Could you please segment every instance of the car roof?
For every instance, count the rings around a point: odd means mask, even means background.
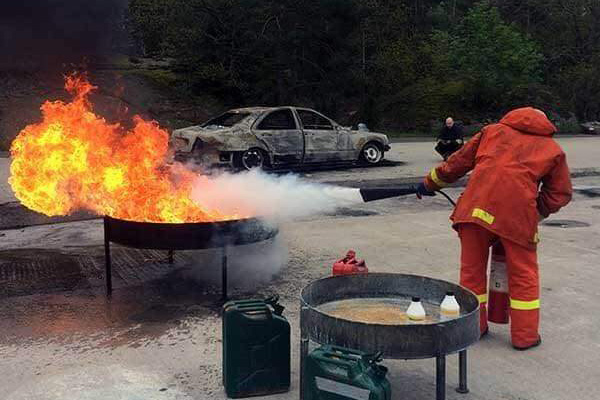
[[[311,111],[323,116],[335,124],[338,123],[323,114],[313,109],[305,107],[287,106],[268,107],[262,106],[256,107],[246,107],[231,109],[226,112],[242,113],[257,114],[261,114],[267,112],[276,110],[285,109],[306,110]]]
[[[242,113],[242,112],[249,113],[257,113],[262,112],[279,109],[286,108],[292,108],[287,106],[273,107],[264,107],[261,106],[257,107],[247,107],[232,109],[227,112],[231,112]]]
[[[228,110],[228,112],[234,112],[239,113],[243,112],[252,113],[262,112],[281,109],[291,109],[306,110],[315,111],[315,110],[307,107],[285,106],[273,106],[269,107],[263,106],[258,106],[254,107],[248,107],[236,108]]]

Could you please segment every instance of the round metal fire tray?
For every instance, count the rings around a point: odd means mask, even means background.
[[[216,222],[178,223],[160,223],[131,221],[104,216],[105,269],[105,275],[106,291],[109,296],[112,292],[112,266],[110,248],[111,242],[134,248],[168,250],[169,263],[173,264],[173,250],[193,250],[215,248],[221,248],[222,286],[222,299],[227,300],[227,247],[251,244],[271,239],[278,234],[278,229],[255,218],[251,218]]]
[[[278,233],[277,229],[264,223],[258,219],[252,218],[214,222],[182,223],[158,223],[133,221],[118,219],[105,216],[105,230],[108,229],[111,242],[134,248],[150,249],[181,250],[203,249],[250,244],[270,239]]]
[[[445,399],[445,355],[459,351],[459,393],[467,392],[466,373],[466,348],[480,339],[478,298],[465,288],[449,282],[415,275],[384,273],[367,273],[369,274],[348,275],[329,277],[312,282],[301,291],[301,371],[303,371],[304,358],[308,352],[308,342],[336,345],[368,352],[383,352],[384,357],[394,359],[409,359],[436,358],[437,372],[437,400]],[[329,315],[318,308],[328,302],[360,298],[408,298],[416,296],[429,303],[439,304],[448,291],[453,291],[461,307],[461,314],[458,318],[446,321],[414,324],[402,324],[396,325],[358,322]]]

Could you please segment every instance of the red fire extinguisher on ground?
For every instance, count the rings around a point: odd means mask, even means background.
[[[500,241],[495,242],[492,246],[491,260],[490,267],[489,295],[488,304],[488,321],[501,324],[507,324],[509,321],[509,306],[510,302],[508,286],[508,279],[506,263],[505,251]]]
[[[356,260],[356,254],[354,250],[349,250],[344,258],[337,261],[333,264],[333,268],[332,272],[334,276],[339,275],[355,274],[368,273],[368,269],[364,260]]]

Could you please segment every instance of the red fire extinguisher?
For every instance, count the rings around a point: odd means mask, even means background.
[[[507,324],[509,321],[509,302],[508,277],[506,263],[505,251],[500,241],[497,241],[492,247],[489,289],[488,310],[488,321],[500,324]]]

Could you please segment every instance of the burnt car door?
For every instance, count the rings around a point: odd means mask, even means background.
[[[264,141],[273,153],[273,158],[276,163],[296,163],[302,160],[304,148],[304,138],[291,109],[286,108],[284,109],[278,109],[270,112],[260,119],[255,124],[253,128],[253,133],[260,139]]]
[[[342,129],[327,118],[312,110],[306,109],[296,109],[302,125],[302,129],[305,137],[305,153],[304,162],[311,162],[341,161],[350,159],[350,149],[348,149],[349,140],[343,140]],[[348,136],[346,132],[344,136]]]

